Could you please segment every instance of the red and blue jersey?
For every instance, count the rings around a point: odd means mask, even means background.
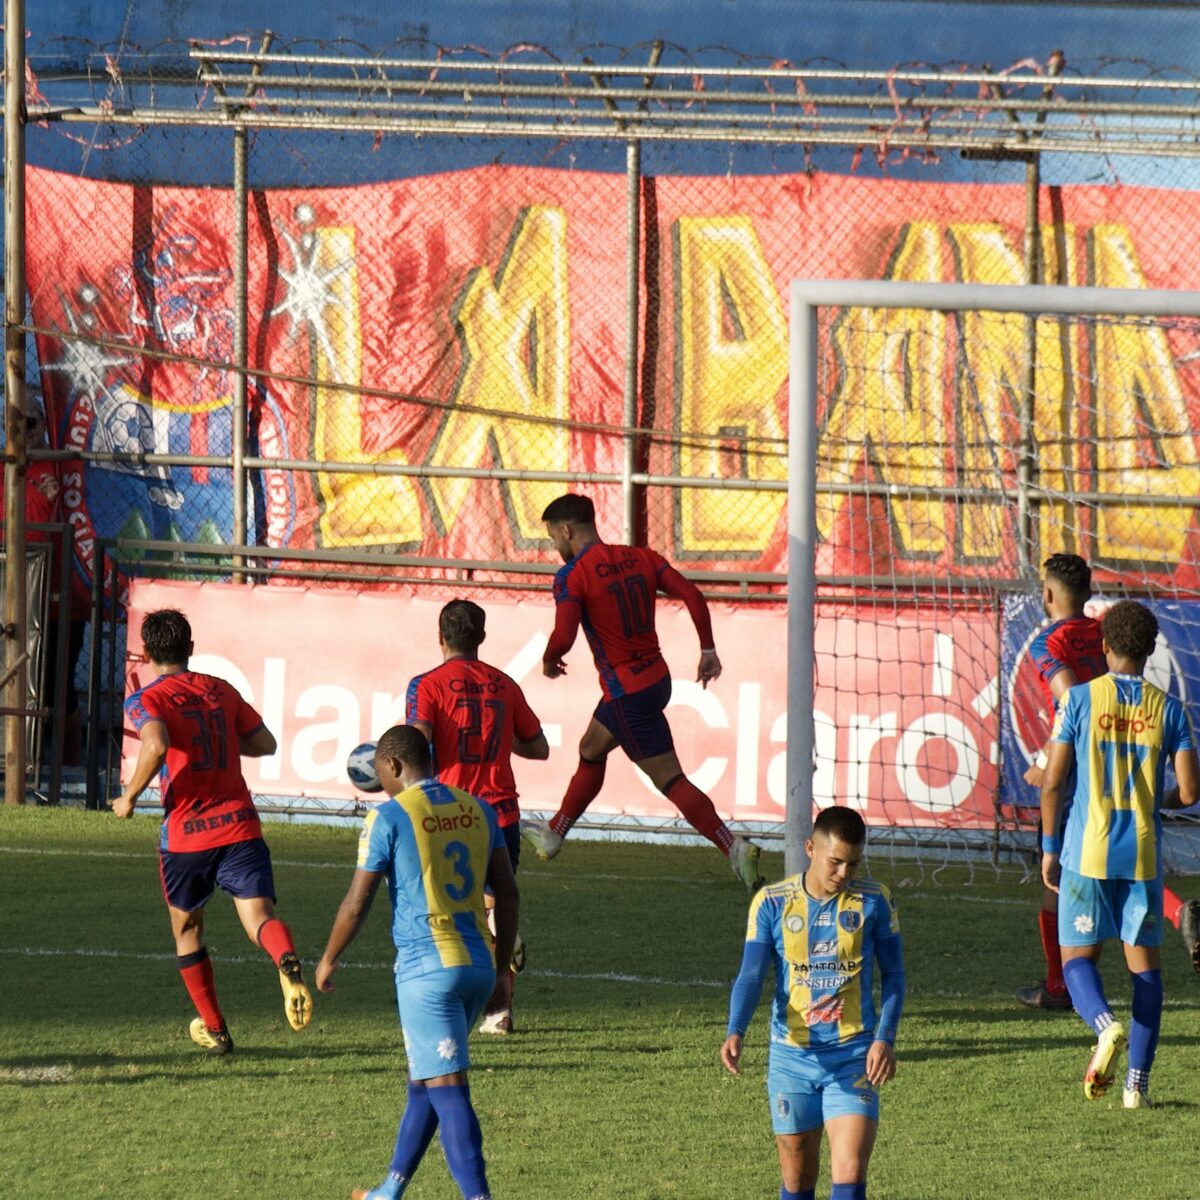
[[[660,590],[684,601],[700,636],[702,649],[714,646],[708,609],[698,590],[653,549],[592,542],[556,573],[553,590],[556,603],[556,627],[545,654],[547,660],[559,657],[569,649],[581,624],[592,652],[605,698],[609,700],[646,689],[670,674],[660,648],[655,626],[656,593]]]
[[[474,658],[452,658],[430,671],[412,678],[406,693],[406,721],[430,726],[435,768],[439,781],[484,800],[494,809],[501,828],[513,825],[519,818],[518,794],[511,764],[513,740],[530,741],[541,733],[541,723],[530,707],[519,685],[501,670]]]
[[[164,815],[160,848],[174,852],[194,852],[249,840],[262,836],[259,818],[240,768],[239,739],[253,734],[263,727],[263,719],[228,682],[215,677],[190,671],[167,674],[130,695],[124,703],[125,714],[139,733],[147,721],[158,720],[165,724],[169,746],[160,774],[160,790]]]
[[[1056,706],[1050,680],[1064,669],[1072,670],[1076,683],[1084,683],[1107,673],[1108,668],[1102,645],[1103,639],[1101,624],[1091,617],[1079,616],[1052,622],[1039,632],[1030,647],[1029,654],[1037,670],[1039,684],[1046,702],[1048,719],[1053,724]]]

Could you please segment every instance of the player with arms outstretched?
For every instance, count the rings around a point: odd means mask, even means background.
[[[539,720],[531,709],[520,686],[504,672],[480,660],[479,649],[486,637],[484,609],[469,600],[458,599],[448,602],[439,613],[439,641],[444,663],[410,681],[406,696],[406,721],[423,732],[432,745],[434,769],[439,780],[487,802],[495,812],[515,874],[521,850],[519,801],[511,760],[513,756],[545,761],[550,751]],[[498,966],[496,991],[485,1009],[481,1032],[507,1036],[512,1030],[513,968]],[[519,971],[525,964],[525,946],[518,934],[513,964]]]
[[[864,851],[866,831],[861,815],[846,807],[832,807],[819,812],[806,848],[811,862],[808,871],[762,888],[751,903],[743,960],[732,990],[727,1036],[720,1053],[724,1066],[739,1075],[744,1037],[758,1003],[768,969],[773,966],[776,984],[770,1028],[767,1087],[782,1176],[781,1200],[814,1200],[823,1128],[830,1142],[832,1200],[866,1200],[867,1168],[878,1130],[878,1088],[895,1076],[894,1044],[905,998],[905,975],[897,914],[887,887],[855,878]],[[872,975],[879,968],[881,1003],[876,1013]]]
[[[110,804],[116,817],[129,818],[143,790],[158,776],[164,813],[159,848],[160,873],[182,979],[199,1015],[189,1026],[191,1039],[214,1055],[226,1055],[234,1046],[217,1000],[212,968],[204,940],[204,907],[218,885],[230,895],[247,936],[267,953],[278,968],[287,1020],[294,1030],[302,1030],[311,1020],[312,1002],[288,926],[274,915],[275,890],[269,851],[261,833],[259,817],[239,766],[239,756],[260,757],[274,754],[277,742],[258,714],[228,682],[187,668],[193,649],[191,625],[180,611],[163,609],[146,614],[140,627],[144,652],[158,678],[127,698],[124,711],[141,738],[138,758],[127,786]]]
[[[1146,606],[1126,600],[1111,607],[1103,616],[1103,642],[1110,673],[1068,690],[1057,717],[1041,788],[1043,882],[1059,894],[1058,931],[1064,959],[1064,974],[1074,1008],[1097,1035],[1097,1043],[1084,1077],[1084,1094],[1089,1101],[1105,1094],[1114,1082],[1114,1061],[1126,1042],[1126,1033],[1106,999],[1097,964],[1105,940],[1121,940],[1133,992],[1128,1064],[1123,1101],[1125,1108],[1149,1107],[1148,1084],[1158,1039],[1163,1001],[1160,948],[1163,935],[1163,894],[1160,807],[1190,806],[1199,798],[1200,775],[1190,723],[1181,703],[1142,677],[1158,633],[1157,620]],[[1065,785],[1073,776],[1075,789],[1064,832],[1058,837]],[[1164,777],[1168,761],[1173,765],[1179,787],[1165,794]]]
[[[715,650],[708,606],[698,589],[652,549],[604,543],[597,534],[593,502],[586,496],[567,494],[552,502],[542,514],[549,537],[565,564],[555,576],[556,622],[543,657],[543,674],[553,679],[566,673],[565,657],[582,626],[592,651],[603,694],[580,743],[578,767],[558,810],[548,822],[526,822],[523,831],[541,858],[554,858],[570,830],[602,788],[608,755],[619,746],[696,829],[728,858],[735,874],[752,890],[760,886],[759,847],[731,832],[707,797],[683,773],[664,711],[671,696],[671,679],[655,630],[656,597],[660,591],[684,603],[700,637],[701,651],[696,679],[705,685],[719,677],[722,666]]]
[[[386,879],[393,908],[392,934],[397,953],[394,971],[396,994],[409,1070],[408,1094],[387,1179],[371,1191],[354,1190],[352,1200],[395,1200],[404,1193],[439,1125],[448,1167],[466,1200],[489,1200],[481,1130],[470,1099],[468,1037],[496,983],[495,961],[507,962],[512,954],[518,919],[518,895],[508,856],[494,813],[486,803],[434,779],[425,732],[409,725],[387,730],[377,743],[376,770],[389,799],[369,812],[360,841],[357,867],[316,970],[316,987],[328,993],[339,958],[362,928],[381,879]],[[495,959],[482,901],[485,882],[495,897]]]

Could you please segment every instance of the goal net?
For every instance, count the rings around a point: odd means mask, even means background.
[[[1200,293],[864,282],[793,283],[789,471],[789,713],[787,837],[788,870],[800,869],[813,811],[835,802],[859,807],[871,827],[873,856],[887,851],[925,863],[1031,864],[1039,796],[1022,777],[1048,734],[1049,719],[1028,648],[1043,622],[1040,565],[1053,552],[1079,553],[1093,568],[1092,616],[1124,596],[1148,602],[1162,629],[1147,674],[1200,715],[1200,447]],[[1186,813],[1167,819],[1167,871],[1200,873],[1200,817]]]

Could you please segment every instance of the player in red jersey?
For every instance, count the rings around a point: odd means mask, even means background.
[[[708,607],[700,592],[653,549],[605,544],[596,531],[593,501],[584,496],[567,494],[552,502],[543,513],[548,535],[566,564],[555,576],[556,623],[543,657],[543,673],[551,679],[566,674],[564,659],[582,626],[592,651],[604,694],[580,742],[580,763],[557,813],[547,822],[526,822],[522,831],[543,859],[556,856],[567,833],[599,792],[603,782],[607,755],[619,745],[698,832],[710,840],[729,858],[733,870],[752,892],[763,882],[758,865],[760,848],[730,831],[706,795],[685,778],[664,712],[671,695],[671,678],[655,632],[656,594],[660,591],[684,603],[700,637],[701,655],[696,679],[705,686],[720,675],[722,666],[715,650]]]
[[[246,934],[271,957],[278,969],[287,1021],[297,1032],[311,1021],[312,1004],[289,928],[274,913],[275,892],[269,851],[262,837],[258,814],[240,769],[239,757],[267,757],[276,751],[276,740],[255,710],[225,681],[187,669],[193,649],[191,627],[182,612],[166,609],[146,614],[140,631],[145,655],[158,677],[125,700],[125,712],[142,739],[138,758],[127,786],[110,804],[117,818],[130,818],[141,793],[158,776],[164,814],[159,843],[160,875],[170,917],[181,977],[199,1014],[188,1029],[192,1040],[213,1054],[226,1055],[234,1046],[217,1000],[212,968],[203,937],[204,907],[218,885],[231,896]]]
[[[435,772],[439,781],[467,792],[487,802],[495,812],[515,872],[520,858],[520,815],[518,795],[511,762],[512,755],[535,760],[547,760],[550,751],[539,719],[530,707],[519,685],[505,673],[479,659],[478,651],[486,636],[484,609],[471,601],[458,599],[445,604],[439,615],[439,644],[445,661],[438,667],[412,679],[406,693],[406,721],[423,732],[432,745]],[[485,1008],[481,1032],[505,1035],[513,1031],[512,1007],[513,967],[498,971],[496,990]],[[518,935],[512,966],[519,970],[524,966],[526,947]],[[487,899],[489,922],[493,920],[490,894]]]
[[[1029,653],[1036,669],[1047,707],[1048,726],[1053,725],[1057,705],[1070,687],[1108,673],[1100,622],[1084,614],[1084,607],[1091,595],[1091,570],[1085,560],[1076,554],[1057,553],[1043,563],[1043,605],[1049,621],[1032,643]],[[1047,969],[1042,982],[1016,990],[1016,997],[1026,1006],[1070,1011],[1071,1002],[1063,975],[1057,927],[1058,894],[1043,885],[1038,927]],[[1164,914],[1180,931],[1195,968],[1200,971],[1200,900],[1184,901],[1168,888],[1164,890]],[[1024,777],[1039,797],[1047,751],[1043,746]]]

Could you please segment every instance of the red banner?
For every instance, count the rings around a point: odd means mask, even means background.
[[[135,581],[131,590],[129,689],[149,682],[136,637],[142,613],[161,607],[182,608],[192,622],[197,652],[190,666],[229,679],[260,712],[281,743],[276,757],[242,763],[252,790],[259,794],[352,798],[343,764],[350,749],[404,719],[404,696],[411,677],[438,664],[437,614],[445,598],[415,598],[284,588]],[[932,613],[848,609],[822,614],[817,623],[816,802],[854,804],[872,823],[982,829],[993,825],[999,719],[998,654],[994,614],[957,614],[951,630]],[[727,818],[750,822],[782,822],[786,790],[786,616],[781,610],[713,608],[714,630],[725,673],[706,690],[693,682],[699,644],[685,609],[664,600],[659,607],[659,635],[675,676],[669,715],[682,766]],[[487,659],[516,677],[541,720],[552,748],[548,763],[514,760],[524,808],[554,810],[577,764],[576,746],[599,696],[599,684],[582,638],[568,657],[569,676],[552,681],[541,674],[542,653],[554,619],[551,601],[488,602]],[[677,811],[616,751],[594,812],[674,819]],[[127,778],[138,746],[131,736],[125,742],[123,767]]]
[[[620,472],[626,244],[624,177],[570,171],[496,166],[382,184],[254,193],[249,210],[249,337],[256,445],[265,457],[429,467],[429,478],[267,469],[258,481],[256,538],[266,545],[355,549],[393,547],[438,557],[525,561],[545,552],[539,513],[562,484],[465,479],[462,469]],[[1023,187],[939,184],[815,175],[646,180],[639,419],[659,433],[643,464],[651,471],[705,478],[783,481],[788,343],[785,288],[793,277],[1022,283]],[[228,454],[233,303],[233,196],[227,191],[120,185],[29,171],[28,272],[35,321],[44,326],[113,340],[105,351],[45,335],[38,344],[62,443],[100,450]],[[820,415],[822,481],[876,480],[892,489],[883,498],[831,495],[819,513],[823,569],[839,574],[1012,574],[1014,513],[982,501],[965,514],[949,499],[908,499],[905,488],[991,487],[1016,481],[1015,400],[1025,389],[1022,321],[891,311],[840,316],[825,332],[832,368]],[[1200,493],[1200,356],[1177,328],[1096,326],[1065,335],[1046,322],[1038,331],[1036,402],[1039,483],[1051,492],[1186,496]],[[1200,251],[1200,194],[1128,188],[1044,188],[1044,276],[1053,282],[1122,287],[1195,287]],[[86,569],[93,532],[227,542],[232,509],[227,472],[97,463],[68,495]],[[785,556],[782,492],[663,488],[648,491],[650,541],[678,562],[780,570]],[[1054,502],[1038,509],[1043,547],[1082,546],[1100,570],[1148,572],[1153,584],[1200,584],[1193,512]],[[596,488],[602,527],[612,536],[621,525],[616,486]],[[161,362],[143,348],[192,356],[200,362]]]

